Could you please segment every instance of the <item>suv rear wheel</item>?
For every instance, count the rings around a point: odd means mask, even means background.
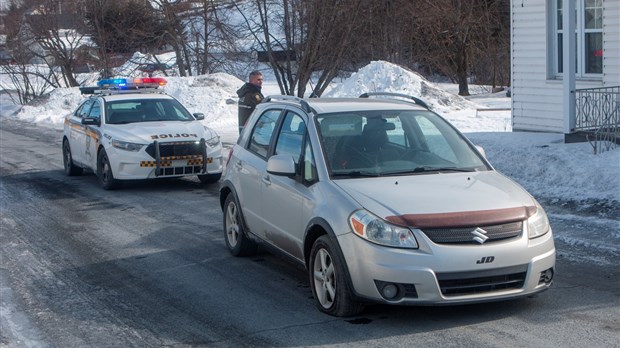
[[[346,273],[344,269],[344,263],[337,254],[334,244],[327,235],[323,235],[314,242],[310,255],[309,272],[310,283],[318,309],[326,313],[334,316],[343,317],[355,315],[362,311],[363,304],[354,300],[346,278]]]

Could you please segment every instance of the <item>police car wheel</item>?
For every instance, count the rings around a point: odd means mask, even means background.
[[[102,186],[105,190],[109,190],[118,187],[118,180],[114,179],[112,171],[106,152],[102,149],[98,154],[97,171],[97,176]]]
[[[239,205],[234,195],[232,193],[227,196],[224,207],[223,219],[225,239],[226,245],[233,256],[246,256],[255,254],[257,249],[256,243],[249,239],[246,234]]]
[[[204,184],[216,183],[220,179],[222,174],[220,173],[216,174],[212,174],[198,175],[199,180]]]
[[[83,169],[75,165],[72,160],[72,156],[69,141],[65,139],[63,142],[63,157],[64,171],[67,176],[72,176],[79,175],[83,173]]]

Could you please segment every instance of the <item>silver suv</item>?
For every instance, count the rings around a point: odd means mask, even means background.
[[[220,195],[226,244],[232,254],[238,256],[253,254],[258,243],[266,243],[305,266],[318,310],[337,316],[349,316],[359,313],[368,302],[404,305],[441,304],[458,304],[510,299],[534,294],[550,288],[554,274],[555,251],[552,233],[546,214],[537,201],[516,183],[494,170],[485,158],[481,148],[475,146],[450,124],[415,97],[374,92],[355,99],[304,99],[283,96],[269,97],[258,106],[231,152],[223,177]]]

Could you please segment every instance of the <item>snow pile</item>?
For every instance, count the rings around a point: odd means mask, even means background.
[[[620,180],[618,176],[620,169],[620,150],[607,151],[594,156],[590,143],[564,143],[564,134],[517,132],[514,133],[467,133],[467,137],[474,143],[483,147],[490,162],[498,170],[518,182],[536,197],[556,197],[568,200],[580,201],[590,199],[620,201]]]
[[[35,103],[23,106],[16,116],[19,118],[34,123],[50,123],[54,125],[61,125],[64,121],[64,117],[71,113],[80,103],[84,98],[77,86],[72,88],[56,88],[47,96],[46,100],[39,100]]]
[[[165,92],[179,100],[190,112],[195,113],[199,112],[205,114],[205,118],[204,123],[215,130],[221,136],[230,141],[234,141],[238,135],[237,100],[236,90],[239,89],[244,82],[233,76],[223,73],[216,73],[208,75],[203,75],[195,77],[172,77],[166,78],[168,83],[164,88]]]
[[[167,77],[168,84],[163,87],[163,91],[177,99],[192,113],[205,113],[204,124],[212,128],[222,136],[226,136],[227,141],[234,141],[238,134],[236,97],[236,91],[244,82],[230,75],[222,73],[213,74],[194,77]],[[81,95],[78,87],[72,88],[58,88],[54,90],[44,99],[30,105],[23,106],[16,117],[34,123],[50,123],[56,125],[63,125],[64,117],[72,112],[87,96]]]
[[[382,61],[374,61],[359,70],[341,84],[335,87],[325,94],[324,97],[357,97],[363,93],[372,92],[387,92],[404,94],[418,97],[426,102],[431,109],[441,114],[444,114],[460,110],[481,108],[481,106],[455,94],[449,93],[433,84],[417,73],[397,65]]]

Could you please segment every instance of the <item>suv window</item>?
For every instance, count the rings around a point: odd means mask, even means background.
[[[303,120],[299,115],[289,112],[285,117],[277,139],[276,145],[275,154],[290,154],[294,159],[296,165],[298,163],[302,153],[302,145],[306,130],[306,126]]]
[[[317,116],[321,131],[321,140],[327,162],[332,174],[347,174],[355,172],[379,175],[414,171],[429,168],[450,168],[466,170],[485,170],[486,166],[463,138],[442,119],[434,113],[427,111],[385,111],[361,111],[354,113],[336,113]]]
[[[318,177],[316,165],[311,147],[309,140],[305,144],[304,151],[302,167],[302,177],[304,183],[311,184],[317,181]]]
[[[256,123],[252,132],[249,144],[249,150],[266,159],[271,140],[275,127],[276,123],[281,112],[281,110],[270,109],[261,115]]]

